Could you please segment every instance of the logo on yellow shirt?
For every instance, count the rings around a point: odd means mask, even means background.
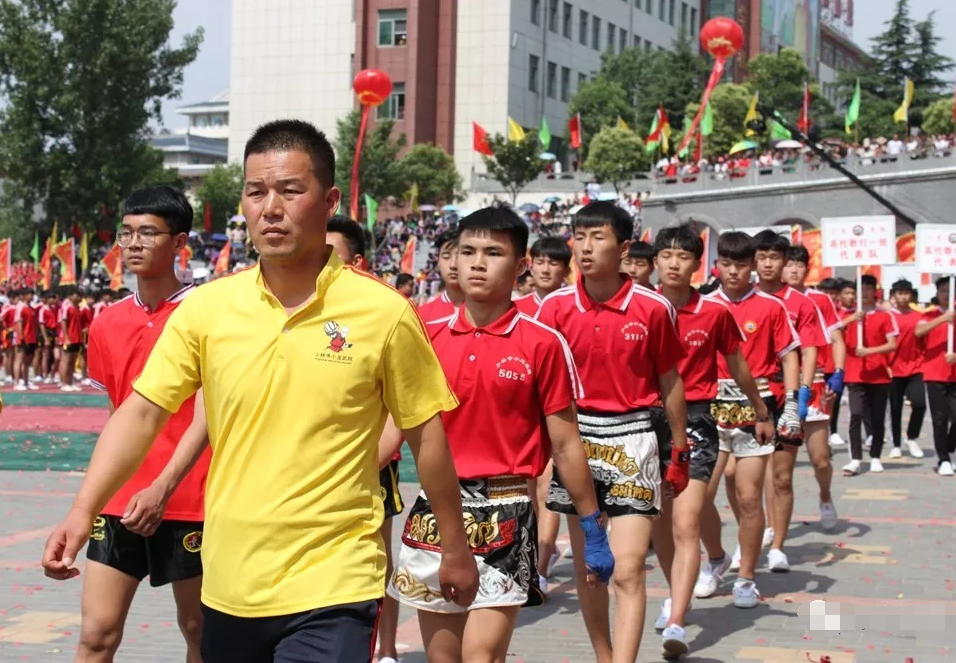
[[[330,343],[328,348],[334,352],[338,353],[345,349],[351,348],[353,344],[346,341],[348,335],[350,330],[345,326],[340,326],[334,321],[329,321],[324,326],[324,331],[330,338]]]

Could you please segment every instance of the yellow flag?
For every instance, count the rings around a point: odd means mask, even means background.
[[[417,182],[413,183],[409,190],[408,194],[409,198],[409,206],[411,210],[415,213],[419,213],[419,204],[418,200],[419,196],[419,188]]]
[[[908,122],[908,111],[912,103],[915,90],[915,86],[912,80],[907,78],[904,85],[904,99],[901,105],[895,112],[893,117],[895,122],[906,123]]]
[[[629,130],[629,127],[622,117],[618,116],[617,121],[617,127],[621,129]]]
[[[757,106],[759,99],[759,91],[754,93],[754,95],[744,120],[745,136],[749,137],[755,135],[755,131],[749,128],[748,125],[751,121],[759,119],[759,116],[757,110]]]
[[[86,272],[88,265],[89,256],[88,251],[88,233],[84,230],[81,237],[80,253],[81,267],[83,272]]]
[[[510,142],[522,142],[525,138],[525,133],[522,127],[514,120],[510,117],[508,117],[508,137]]]
[[[242,204],[240,199],[240,201],[237,206],[237,215],[242,216],[243,216]]]
[[[661,147],[664,153],[669,153],[669,139],[671,135],[671,127],[669,121],[665,122],[661,128]]]

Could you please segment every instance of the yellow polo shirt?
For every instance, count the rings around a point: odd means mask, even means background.
[[[370,276],[344,266],[334,252],[316,281],[316,299],[290,316],[264,286],[258,266],[200,287],[172,314],[133,389],[172,413],[202,385],[213,456],[206,486],[202,601],[213,609],[239,617],[276,616],[383,597],[385,577],[385,553],[379,530],[385,516],[378,483],[377,446],[388,412],[400,428],[416,427],[440,412],[457,406],[419,317],[404,296]]]

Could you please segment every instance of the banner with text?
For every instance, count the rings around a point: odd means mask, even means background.
[[[948,224],[929,224],[919,223],[916,228],[916,264],[920,272],[934,274],[956,274],[956,225]]]
[[[894,216],[868,216],[866,217],[843,217],[825,218],[821,220],[822,240],[822,264],[828,267],[855,267],[896,264],[897,260],[896,249],[896,220]]]

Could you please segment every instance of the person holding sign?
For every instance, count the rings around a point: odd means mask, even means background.
[[[891,360],[892,377],[890,399],[891,427],[893,446],[890,452],[890,458],[902,457],[902,415],[904,399],[909,399],[912,409],[906,433],[906,449],[913,458],[923,458],[924,454],[917,441],[919,437],[926,411],[926,398],[922,375],[923,343],[915,334],[916,327],[922,319],[921,315],[912,305],[914,289],[909,280],[901,279],[891,286],[891,299],[895,302],[891,312],[900,330],[900,335],[897,339],[897,349]]]
[[[864,417],[868,414],[872,433],[872,443],[870,449],[870,472],[882,472],[883,468],[880,459],[885,433],[885,416],[891,381],[889,366],[890,355],[896,350],[899,330],[894,316],[876,306],[877,278],[868,274],[861,277],[862,288],[859,294],[859,305],[856,311],[844,319],[844,327],[856,322],[862,324],[862,334],[848,333],[845,338],[847,347],[846,381],[851,415],[849,427],[850,436],[851,460],[843,469],[845,476],[852,476],[860,473],[863,444],[861,429]]]
[[[922,319],[916,327],[915,336],[924,341],[923,373],[930,409],[938,466],[937,471],[940,476],[954,476],[952,457],[956,452],[956,353],[952,352],[949,340],[955,312],[948,305],[950,301],[949,288],[951,277],[942,277],[936,283],[938,305],[923,314]]]

